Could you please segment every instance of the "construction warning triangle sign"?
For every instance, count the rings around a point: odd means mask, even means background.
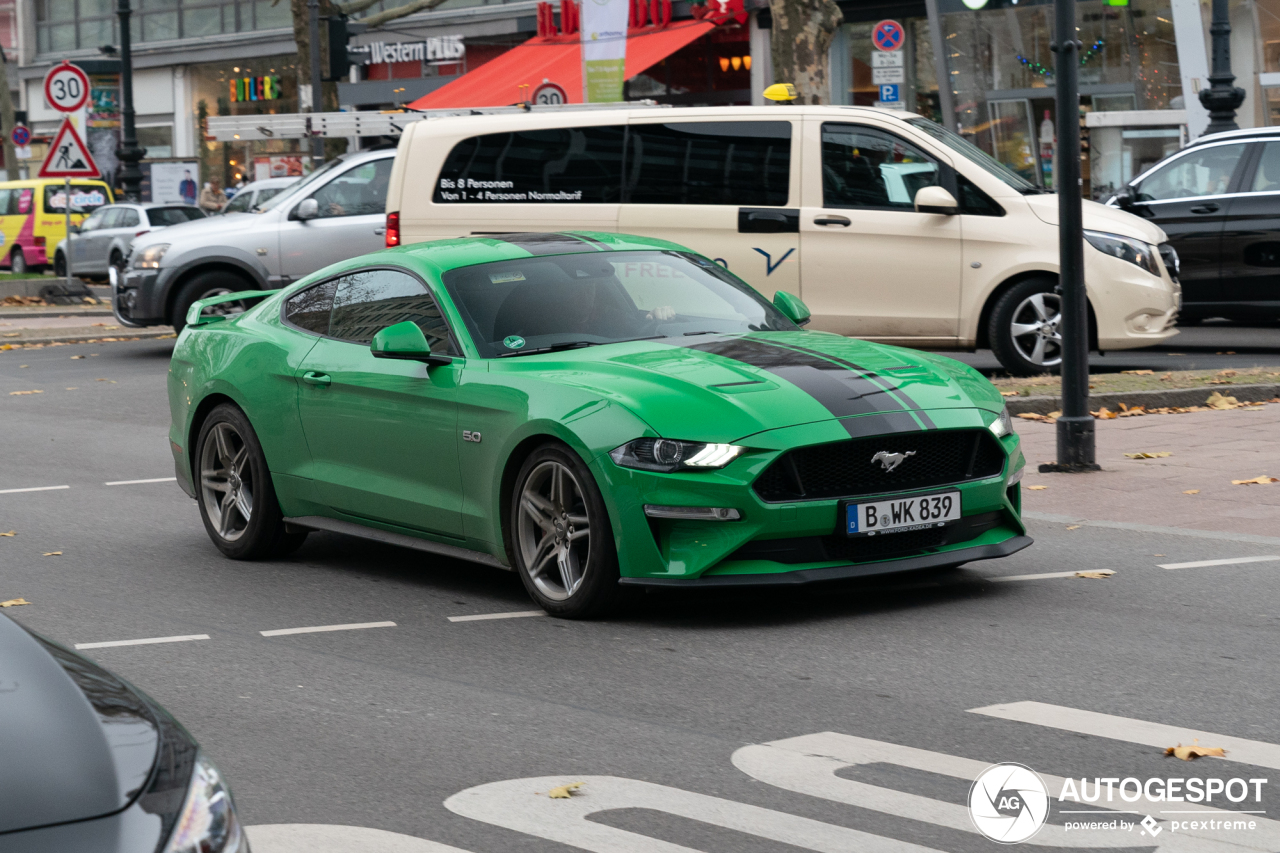
[[[100,178],[100,172],[88,149],[69,118],[64,118],[38,174],[39,178]]]

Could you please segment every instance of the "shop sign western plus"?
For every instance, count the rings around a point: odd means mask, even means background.
[[[460,62],[465,56],[465,46],[462,35],[444,35],[446,36],[431,37],[419,42],[401,42],[397,43],[375,42],[369,45],[367,64],[374,64],[417,61],[447,63]]]

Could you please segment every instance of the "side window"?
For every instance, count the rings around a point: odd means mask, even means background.
[[[1222,194],[1228,192],[1232,177],[1241,160],[1246,149],[1246,143],[1210,146],[1192,150],[1161,168],[1142,181],[1137,188],[1137,201],[1159,201]]]
[[[1005,215],[1005,209],[963,175],[956,175],[960,198],[959,198],[961,213],[969,215],[1000,216]]]
[[[108,229],[118,227],[125,209],[119,208],[111,208],[106,210],[98,227],[101,229]]]
[[[707,204],[745,206],[782,206],[788,203],[791,150],[791,123],[787,121],[745,121],[741,122],[679,122],[631,125],[628,139],[627,202],[642,204]]]
[[[433,352],[446,353],[450,350],[449,332],[436,301],[420,280],[406,273],[387,269],[372,269],[339,277],[329,330],[330,336],[365,345],[369,344],[377,332],[389,326],[411,320],[421,328]]]
[[[855,125],[825,123],[822,128],[822,164],[824,207],[863,207],[912,210],[915,194],[922,187],[939,185],[940,172],[938,164],[914,146],[886,132]]]
[[[134,209],[130,208],[120,208],[117,212],[117,217],[113,222],[111,227],[120,228],[130,228],[137,227],[140,223],[139,213]]]
[[[90,232],[105,227],[104,223],[107,217],[115,209],[111,208],[104,208],[92,214],[81,224],[80,231],[82,233]]]
[[[495,134],[470,138],[455,145],[443,167],[432,198],[435,203],[614,203],[621,200],[623,150],[626,133],[623,126],[545,129]]]
[[[10,203],[10,199],[16,191],[9,189],[0,189],[0,215],[6,215],[9,213]]]
[[[252,192],[241,192],[234,197],[223,209],[223,213],[238,212],[248,212],[251,206],[252,196]]]
[[[1272,142],[1266,142],[1264,146],[1250,187],[1248,192],[1280,192],[1280,143]]]
[[[343,173],[312,195],[318,203],[320,218],[360,215],[381,214],[385,211],[387,189],[393,162],[391,157],[362,164]]]
[[[34,189],[30,188],[23,188],[15,191],[11,197],[10,208],[10,214],[28,215],[32,213],[34,194]]]
[[[332,280],[299,292],[285,302],[284,316],[287,322],[303,330],[322,335],[328,335],[330,318],[334,297],[338,284],[338,280]]]

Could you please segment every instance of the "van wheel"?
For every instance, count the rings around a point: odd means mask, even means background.
[[[174,302],[171,324],[177,333],[181,333],[186,324],[186,316],[189,309],[196,301],[248,289],[245,281],[236,275],[217,271],[210,271],[198,275],[183,285],[179,291]],[[242,301],[221,304],[209,309],[208,313],[227,315],[244,312],[246,306]]]
[[[1048,278],[1035,278],[1020,282],[1000,296],[992,311],[988,333],[994,355],[1009,374],[1017,376],[1033,376],[1055,371],[1060,367],[1062,358],[1061,315],[1061,298],[1055,291],[1056,281]]]
[[[20,275],[29,273],[30,269],[25,259],[24,254],[20,248],[15,248],[11,254],[11,272]]]

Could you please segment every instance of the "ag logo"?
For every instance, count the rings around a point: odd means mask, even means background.
[[[1014,763],[1003,763],[989,767],[979,775],[971,787],[968,806],[971,818],[975,826],[983,835],[996,842],[1010,844],[1026,841],[1036,834],[1046,822],[1049,810],[1049,797],[1047,789],[1041,777],[1028,767]]]

